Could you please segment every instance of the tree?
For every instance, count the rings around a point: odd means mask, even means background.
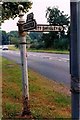
[[[47,34],[43,33],[42,40],[44,41],[45,47],[46,48],[50,48],[54,45],[52,45],[53,41],[51,35],[47,33],[45,33]]]
[[[2,31],[2,45],[6,45],[10,43],[9,42],[8,36],[6,32],[7,31]]]
[[[65,29],[63,31],[59,32],[49,32],[49,34],[48,34],[46,39],[45,35],[47,34],[44,34],[43,38],[47,48],[48,46],[50,48],[51,47],[55,48],[55,42],[58,38],[59,41],[59,37],[61,40],[61,38],[65,38],[66,34],[64,33],[67,33],[70,23],[70,17],[69,19],[68,15],[64,14],[64,12],[59,10],[58,7],[53,7],[52,10],[49,6],[46,11],[46,13],[47,23],[48,21],[50,25],[58,26],[58,25],[63,27]]]
[[[15,44],[16,47],[20,46],[19,45],[19,40],[18,35],[19,37],[18,32],[19,31],[9,31],[11,32],[7,33],[9,41],[9,44]]]
[[[48,6],[46,13],[47,22],[49,22],[49,24],[54,25],[60,25],[64,26],[64,25],[68,26],[69,22],[70,23],[68,15],[64,14],[64,11],[61,11],[57,8],[59,7],[53,7],[52,9],[49,7]]]
[[[29,35],[33,41],[34,40],[37,39],[39,41],[41,38],[43,33],[41,32],[30,32]]]
[[[44,44],[41,38],[42,38],[43,33],[41,32],[30,32],[30,34],[29,35],[32,41],[31,42],[31,48],[35,48],[38,49],[43,48]]]
[[[18,16],[19,12],[18,9],[18,5],[21,4],[24,6],[24,11],[25,13],[29,11],[27,10],[30,9],[32,5],[32,2],[28,2],[30,1],[26,2],[3,2],[2,7],[2,18],[1,23],[5,21],[3,20],[6,20],[10,18],[14,19],[14,18]]]
[[[70,25],[70,17],[67,16],[69,15],[64,14],[64,11],[61,11],[57,8],[59,7],[53,7],[52,9],[49,7],[48,6],[46,14],[47,22],[49,22],[50,25],[59,25],[63,27],[64,29],[64,31],[60,32],[60,36],[64,36],[65,34],[65,30],[67,30],[69,25]]]

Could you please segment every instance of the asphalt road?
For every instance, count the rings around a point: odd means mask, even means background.
[[[28,57],[28,67],[29,67],[43,75],[50,79],[54,80],[62,84],[64,84],[70,87],[70,82],[71,82],[69,70],[69,55],[58,54],[42,53],[29,52],[27,53]],[[6,51],[2,51],[2,56],[3,56],[11,60],[15,61],[19,64],[21,63],[20,54],[20,52],[12,51],[8,50]],[[1,56],[1,51],[0,54]]]

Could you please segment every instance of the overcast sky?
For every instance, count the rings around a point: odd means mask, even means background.
[[[27,14],[29,14],[31,12],[32,12],[34,13],[34,17],[36,20],[38,24],[43,24],[47,23],[47,19],[45,17],[46,11],[48,7],[52,7],[51,8],[55,6],[55,7],[58,6],[60,10],[60,11],[64,11],[64,13],[70,15],[70,0],[29,0],[33,2],[32,9],[30,9],[28,13],[27,13],[24,18],[26,19]],[[1,28],[3,29],[1,30],[6,30],[4,31],[8,32],[12,30],[18,30],[17,23],[17,22],[19,18],[14,19],[16,20],[9,19],[11,20],[7,20],[3,23]]]

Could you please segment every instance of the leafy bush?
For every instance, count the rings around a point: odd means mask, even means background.
[[[55,49],[68,50],[69,48],[69,40],[66,38],[63,38],[59,39],[55,39],[53,45],[54,43],[54,49]]]

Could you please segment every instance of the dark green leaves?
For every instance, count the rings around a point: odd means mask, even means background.
[[[29,11],[27,10],[30,9],[32,4],[31,2],[20,2],[22,3],[18,2],[3,2],[2,7],[2,21],[0,22],[2,22],[7,19],[12,18],[13,19],[18,16],[19,13],[18,9],[18,5],[21,4],[24,6],[24,11],[25,13]]]

